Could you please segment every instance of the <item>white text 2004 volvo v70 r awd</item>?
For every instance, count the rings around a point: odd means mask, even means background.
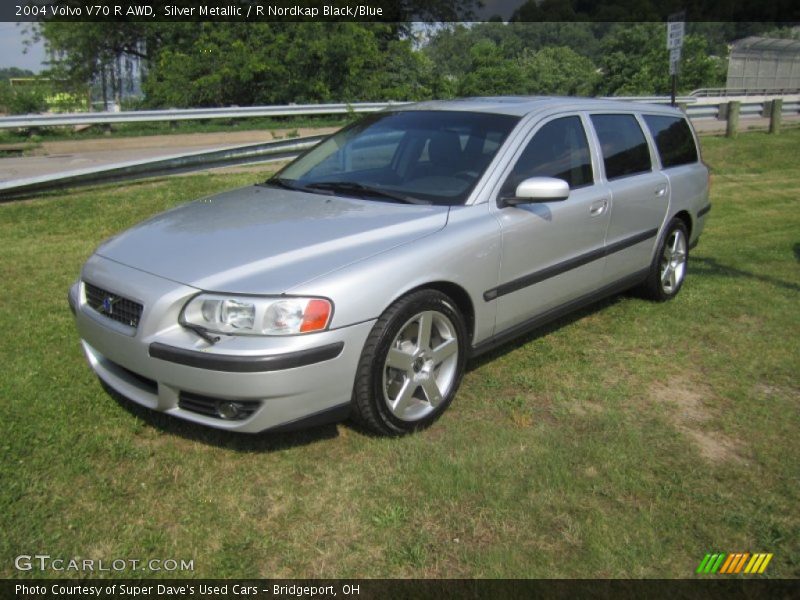
[[[663,106],[565,98],[477,98],[416,104],[370,115],[333,135],[262,184],[201,199],[156,216],[103,243],[89,259],[68,295],[89,364],[105,384],[137,403],[196,423],[243,432],[295,427],[351,415],[373,431],[396,435],[431,424],[454,399],[467,359],[559,315],[610,294],[635,286],[652,299],[665,300],[677,295],[685,276],[688,252],[700,235],[708,209],[708,170],[700,160],[695,135],[682,112]]]

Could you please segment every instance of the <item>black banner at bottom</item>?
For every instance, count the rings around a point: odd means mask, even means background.
[[[800,580],[734,579],[701,580],[472,580],[464,579],[418,580],[343,579],[331,580],[187,580],[124,580],[100,579],[68,580],[64,579],[4,580],[0,584],[1,597],[23,600],[46,599],[71,600],[100,599],[125,599],[148,600],[157,598],[174,600],[193,599],[201,600],[240,599],[342,599],[355,598],[359,600],[435,598],[439,600],[450,599],[583,598],[624,600],[628,599],[665,598],[672,600],[703,598],[723,598],[727,600],[765,598],[780,600],[800,597]]]

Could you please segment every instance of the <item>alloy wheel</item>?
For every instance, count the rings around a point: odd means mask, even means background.
[[[447,316],[435,310],[428,310],[415,315],[402,326],[389,347],[384,363],[382,388],[385,403],[394,417],[404,421],[416,421],[424,418],[434,411],[447,395],[456,380],[459,344],[456,328]]]
[[[671,233],[664,247],[661,262],[661,284],[663,289],[666,294],[674,294],[679,287],[685,275],[687,254],[686,241],[684,233],[679,229],[675,229]]]

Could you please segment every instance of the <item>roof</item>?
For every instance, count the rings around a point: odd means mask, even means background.
[[[435,110],[481,112],[511,115],[521,117],[535,112],[552,111],[556,109],[565,110],[588,110],[631,111],[631,110],[674,114],[681,113],[679,109],[669,106],[636,102],[589,98],[575,97],[519,96],[498,96],[496,97],[474,97],[435,101],[426,101],[397,107],[397,110]]]
[[[734,42],[731,54],[740,52],[746,53],[766,51],[781,54],[800,55],[800,40],[776,38],[770,38],[751,36]]]

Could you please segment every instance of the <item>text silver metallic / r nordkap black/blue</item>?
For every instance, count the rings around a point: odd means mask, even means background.
[[[563,314],[608,295],[633,287],[654,301],[674,298],[684,282],[689,249],[699,240],[708,211],[708,170],[700,159],[695,133],[680,110],[662,106],[588,99],[500,97],[421,103],[370,115],[331,136],[264,183],[201,199],[160,214],[103,243],[88,260],[68,295],[87,360],[107,387],[140,405],[201,424],[242,433],[293,428],[351,416],[378,434],[403,434],[434,422],[454,399],[468,359]]]

